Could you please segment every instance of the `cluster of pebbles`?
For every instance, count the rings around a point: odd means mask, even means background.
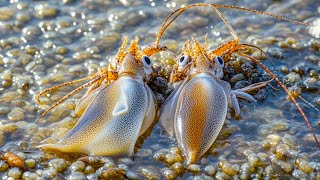
[[[47,96],[41,98],[42,105],[36,105],[33,98],[38,91],[65,82],[80,78],[96,72],[102,67],[107,67],[109,58],[116,53],[124,33],[132,37],[138,35],[141,39],[140,45],[152,44],[162,21],[172,8],[191,3],[186,0],[168,1],[161,2],[151,1],[145,4],[141,1],[120,1],[86,0],[82,1],[64,0],[47,2],[43,1],[12,1],[0,1],[0,142],[1,150],[14,152],[26,163],[26,169],[10,166],[7,160],[0,158],[0,176],[9,179],[36,179],[41,177],[47,179],[57,178],[76,179],[171,179],[179,178],[188,179],[274,179],[279,178],[320,179],[320,154],[308,129],[295,109],[294,105],[286,100],[286,95],[269,86],[251,93],[259,102],[254,105],[246,102],[240,102],[242,113],[241,117],[234,117],[229,113],[225,124],[217,140],[203,157],[195,164],[185,166],[183,156],[174,139],[165,134],[157,124],[139,139],[134,158],[89,157],[44,152],[36,148],[40,144],[56,142],[76,124],[78,118],[73,113],[77,99],[81,98],[84,92],[80,92],[53,110],[38,124],[33,123],[43,110],[79,85],[64,87]],[[245,52],[265,63],[289,87],[290,91],[300,94],[319,108],[320,41],[306,35],[303,29],[286,27],[283,23],[270,27],[270,21],[265,20],[257,25],[248,26],[245,16],[230,19],[242,41],[262,47],[277,64],[274,70],[264,55],[257,51]],[[203,31],[216,15],[210,10],[190,11],[191,15],[186,22],[174,24],[170,31],[171,35],[166,35],[162,43],[166,45],[172,50],[178,52],[185,40],[192,36],[199,37],[202,42],[205,34]],[[271,79],[270,75],[257,65],[238,56],[233,56],[224,69],[224,80],[229,82],[235,90],[251,84]],[[159,107],[172,90],[167,81],[174,59],[167,54],[161,54],[154,57],[156,69],[159,76],[149,83],[157,98]],[[216,37],[215,41],[209,42],[211,48],[225,41],[219,35],[229,35],[228,31],[219,26],[212,32]],[[316,132],[319,133],[320,120],[318,127],[314,125],[320,114],[311,108],[307,113]],[[300,21],[312,17],[312,13],[306,11],[299,11]],[[304,110],[308,109],[308,105],[303,105]],[[276,83],[270,84],[279,89]],[[289,13],[282,10],[279,14]],[[227,18],[232,16],[226,11]],[[304,4],[311,8],[313,4]],[[259,6],[258,3],[250,7]]]

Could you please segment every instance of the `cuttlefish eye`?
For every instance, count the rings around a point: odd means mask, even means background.
[[[217,63],[219,67],[223,67],[224,66],[224,62],[222,58],[219,56],[218,55],[215,59],[215,63]]]
[[[151,61],[149,57],[147,56],[142,56],[142,60],[143,64],[147,67],[151,67]]]
[[[184,55],[182,56],[181,56],[178,63],[179,67],[179,70],[185,67],[188,63],[189,59],[188,55]]]

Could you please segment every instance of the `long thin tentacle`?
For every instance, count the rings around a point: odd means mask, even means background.
[[[42,104],[40,100],[40,97],[49,92],[53,91],[62,87],[67,86],[81,82],[87,80],[92,79],[96,76],[89,76],[84,78],[83,78],[72,81],[67,82],[62,84],[51,87],[40,92],[36,95],[35,100],[38,104]]]
[[[108,76],[107,72],[106,74],[103,74],[99,76],[85,84],[75,89],[63,97],[58,101],[55,103],[49,108],[42,113],[38,118],[35,123],[36,123],[44,116],[50,111],[56,107],[67,99],[71,96],[75,94],[77,92],[99,81],[100,81],[107,76]]]
[[[234,38],[234,39],[220,45],[220,46],[209,53],[210,56],[218,56],[224,52],[226,52],[226,51],[234,46],[236,46],[239,42],[239,38],[236,33],[234,29],[233,28],[222,14],[218,9],[212,6],[212,7],[223,21],[227,26],[231,33]]]
[[[275,75],[263,64],[258,60],[248,55],[241,52],[237,52],[239,55],[249,59],[250,60],[256,63],[264,69],[267,73],[271,75],[271,77],[275,79],[280,86],[285,90],[288,95],[292,100],[295,105],[299,111],[301,115],[302,115],[310,130],[319,148],[320,148],[320,144],[311,125],[308,119],[298,103],[295,99],[291,94],[284,84],[278,79],[276,75]]]
[[[282,20],[298,24],[306,26],[311,26],[311,24],[309,23],[300,22],[295,20],[290,19],[285,17],[270,13],[256,10],[247,8],[229,5],[216,4],[212,4],[200,3],[198,4],[193,4],[177,9],[168,15],[164,22],[163,23],[159,32],[156,40],[155,45],[158,45],[165,30],[171,25],[174,20],[186,10],[193,7],[208,6],[206,7],[210,6],[215,8],[232,9],[254,13],[263,15],[268,16]],[[170,22],[169,20],[174,14],[178,13]]]

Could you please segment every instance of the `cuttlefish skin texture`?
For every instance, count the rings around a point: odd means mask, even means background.
[[[219,82],[209,75],[204,73],[200,73],[190,80],[183,88],[179,96],[176,110],[174,118],[174,128],[176,139],[185,156],[187,157],[188,162],[194,163],[197,158],[203,155],[210,147],[215,140],[223,126],[226,117],[228,104],[227,101],[227,97]]]
[[[75,127],[68,132],[64,137],[55,144],[46,144],[39,146],[42,148],[56,150],[63,152],[77,152],[92,155],[132,155],[134,148],[134,146],[140,134],[142,134],[151,123],[155,116],[155,107],[152,91],[143,83],[129,77],[120,77],[120,78],[101,90],[93,100],[79,120]]]

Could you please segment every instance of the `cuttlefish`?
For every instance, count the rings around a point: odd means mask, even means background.
[[[231,90],[231,86],[228,82],[221,80],[223,73],[224,61],[222,57],[212,54],[206,52],[206,48],[197,41],[193,39],[192,43],[188,40],[183,49],[180,57],[176,59],[177,63],[174,67],[170,79],[171,83],[180,83],[173,93],[167,98],[161,109],[159,123],[164,127],[168,134],[175,137],[179,146],[187,160],[187,164],[193,163],[209,149],[219,134],[225,121],[229,107],[235,109],[236,114],[240,114],[239,104],[237,98],[242,98],[252,102],[256,101],[251,95],[245,92],[265,86],[269,82],[263,82],[251,85],[242,89]]]
[[[94,79],[88,83],[92,85],[76,107],[76,114],[82,114],[78,122],[64,137],[54,144],[44,144],[37,147],[47,150],[55,150],[63,152],[73,152],[82,153],[90,155],[132,155],[134,151],[134,147],[138,137],[146,131],[152,123],[156,114],[156,100],[153,93],[147,84],[153,74],[152,63],[149,56],[160,51],[167,50],[165,46],[150,46],[140,51],[138,45],[138,38],[132,41],[129,47],[126,50],[127,36],[119,50],[110,64],[108,68],[104,68],[91,78]]]

